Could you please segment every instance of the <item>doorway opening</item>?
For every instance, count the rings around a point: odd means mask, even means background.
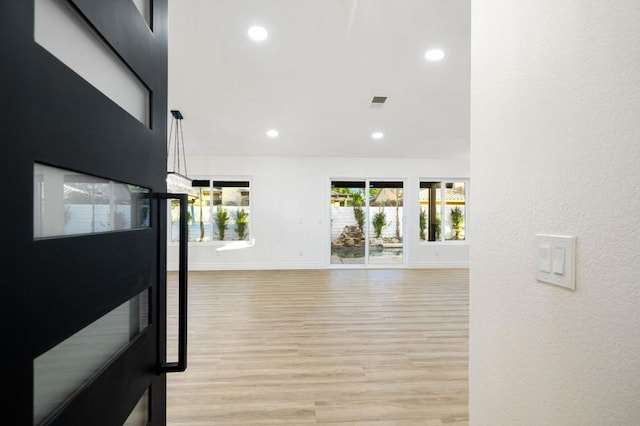
[[[404,265],[404,181],[361,180],[331,180],[331,210],[331,247],[331,265],[352,265],[357,266],[380,265]]]

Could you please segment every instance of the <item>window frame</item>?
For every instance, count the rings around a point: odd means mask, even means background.
[[[230,242],[247,241],[251,240],[252,219],[253,215],[251,209],[252,202],[251,201],[251,193],[252,183],[250,178],[235,178],[222,177],[220,178],[212,178],[210,184],[211,195],[210,199],[211,231],[211,238],[209,241],[212,245],[217,246],[228,244]],[[241,240],[239,239],[232,240],[228,239],[215,239],[217,233],[215,221],[215,213],[218,205],[225,207],[247,207],[248,213],[248,223],[247,228],[248,232],[245,238]],[[242,195],[240,205],[236,206],[224,206],[221,199],[221,204],[215,204],[215,189],[213,189],[218,187],[225,188],[248,188],[248,205],[244,206],[242,203]],[[217,183],[226,183],[230,185],[214,185]],[[230,214],[230,218],[235,224],[235,219]],[[248,185],[238,185],[245,182]]]
[[[189,240],[188,243],[198,246],[208,246],[217,247],[222,246],[231,242],[247,241],[251,241],[253,218],[252,209],[252,187],[253,185],[251,177],[243,176],[240,177],[236,176],[201,176],[192,179],[194,183],[199,184],[189,196],[192,197],[199,188],[207,188],[210,192],[208,205],[205,207],[208,211],[209,215],[209,221],[204,223],[210,227],[206,234],[206,239],[202,241],[194,240]],[[248,188],[248,205],[239,207],[245,207],[249,213],[248,217],[247,234],[244,240],[234,239],[235,240],[227,239],[221,240],[217,238],[217,231],[215,219],[216,206],[214,193],[215,183],[234,183],[230,187],[236,186]],[[170,245],[178,245],[178,240],[174,239],[172,218],[170,213],[167,218],[170,235]],[[235,219],[232,215],[230,218],[230,224],[235,224]],[[239,186],[238,183],[247,183],[247,185]],[[171,205],[169,205],[169,210],[171,213]],[[208,186],[203,184],[208,181]]]
[[[441,227],[440,238],[435,240],[429,240],[427,234],[427,239],[423,240],[418,236],[418,243],[423,246],[442,245],[468,245],[470,240],[469,224],[470,210],[469,206],[470,190],[470,178],[420,178],[418,182],[418,219],[416,222],[418,225],[417,229],[420,230],[419,219],[420,221],[420,212],[422,208],[421,199],[422,183],[435,183],[440,185],[440,204],[438,212],[441,218],[446,218],[446,194],[447,184],[453,184],[460,183],[464,184],[464,239],[456,240],[446,238],[446,222],[441,222]]]

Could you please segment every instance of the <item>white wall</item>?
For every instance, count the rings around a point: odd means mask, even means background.
[[[601,1],[568,0],[550,1],[479,0],[472,2],[472,86],[471,171],[474,236],[471,248],[470,369],[470,424],[475,426],[604,425],[628,426],[640,424],[640,47],[640,4],[637,0]],[[534,234],[538,232],[577,235],[577,290],[571,291],[534,280]]]
[[[251,236],[256,239],[255,246],[247,249],[216,252],[216,245],[195,243],[189,245],[189,269],[195,270],[238,269],[279,269],[324,268],[329,267],[330,241],[330,179],[363,178],[406,179],[406,202],[407,221],[413,225],[405,238],[407,267],[468,267],[469,245],[464,242],[436,243],[420,244],[418,226],[419,179],[469,178],[469,160],[436,160],[352,158],[272,157],[195,157],[188,159],[189,175],[193,177],[251,178]],[[177,245],[169,244],[168,269],[177,269]],[[473,235],[473,225],[468,224],[469,236]]]

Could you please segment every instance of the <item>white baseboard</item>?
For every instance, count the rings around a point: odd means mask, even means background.
[[[262,264],[236,263],[207,263],[189,264],[189,270],[196,271],[227,270],[282,270],[305,269],[326,269],[326,265],[322,263],[286,262],[288,263],[266,263]],[[167,271],[178,271],[178,264],[167,264]]]
[[[408,265],[407,264],[407,268],[414,269],[469,269],[469,261],[433,261],[427,262],[412,263]]]
[[[264,263],[260,264],[254,263],[201,263],[189,265],[189,270],[196,271],[227,270],[284,270],[307,269],[340,269],[334,265],[330,265],[320,262],[283,262],[281,263]],[[412,263],[405,266],[399,265],[393,265],[394,268],[423,269],[469,269],[469,261],[433,261],[429,262]],[[177,263],[167,264],[167,271],[177,271],[179,267]],[[384,265],[370,265],[368,269],[384,268]],[[352,267],[356,268],[359,266],[355,265]]]

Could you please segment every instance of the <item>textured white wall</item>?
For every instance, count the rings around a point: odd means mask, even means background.
[[[251,235],[256,241],[255,246],[247,249],[216,252],[216,246],[199,243],[189,244],[189,261],[191,270],[323,268],[329,266],[330,241],[330,186],[330,178],[344,179],[356,178],[406,179],[406,213],[408,234],[405,239],[408,267],[469,267],[469,245],[463,242],[421,244],[419,240],[418,220],[419,206],[419,179],[467,178],[469,174],[469,160],[389,159],[369,158],[265,157],[196,157],[188,159],[189,173],[193,177],[204,176],[251,178]],[[177,245],[169,244],[168,267],[174,270],[177,266]],[[470,236],[474,228],[469,224]]]
[[[472,2],[472,85],[471,170],[474,237],[471,252],[470,422],[472,426],[591,425],[636,426],[640,424],[640,4],[638,0],[598,1],[571,0],[549,1],[479,0]],[[534,281],[534,234],[538,232],[577,235],[577,287],[576,292]]]

